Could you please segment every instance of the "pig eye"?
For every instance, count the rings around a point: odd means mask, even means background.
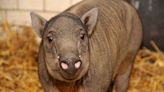
[[[47,39],[50,44],[53,40],[52,36],[47,36]]]
[[[80,39],[83,40],[85,39],[85,34],[84,33],[80,35]]]
[[[54,38],[53,39],[54,35],[53,37],[53,31],[49,31],[47,35],[46,39],[50,44],[52,42]]]

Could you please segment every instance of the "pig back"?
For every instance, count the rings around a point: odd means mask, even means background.
[[[101,83],[101,84],[108,85],[110,85],[105,83],[110,83],[110,82],[115,71],[116,71],[120,64],[122,59],[126,56],[129,51],[138,49],[141,39],[141,24],[139,20],[138,16],[134,8],[133,8],[124,1],[122,0],[85,0],[65,11],[73,13],[76,15],[81,16],[86,12],[91,9],[97,7],[99,11],[98,20],[95,28],[89,40],[90,56],[90,68],[89,70],[92,76],[93,73],[94,75],[92,79],[96,78],[95,77],[99,78],[99,74],[103,76],[104,81],[97,81],[96,83],[102,82]],[[134,46],[132,46],[128,44],[132,44]],[[136,28],[137,29],[133,30],[132,29]],[[135,21],[135,25],[133,25],[134,23]]]

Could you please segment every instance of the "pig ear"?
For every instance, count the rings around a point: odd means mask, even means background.
[[[98,13],[98,9],[96,8],[94,8],[90,10],[89,11],[82,15],[81,20],[87,27],[88,34],[91,35],[94,28],[97,22]]]
[[[42,37],[43,32],[44,28],[45,25],[47,21],[45,21],[47,20],[37,14],[33,12],[30,13],[31,16],[32,26],[39,36]]]

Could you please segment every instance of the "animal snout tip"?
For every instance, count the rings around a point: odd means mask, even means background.
[[[60,61],[60,67],[63,71],[64,72],[68,74],[69,74],[73,75],[77,73],[77,72],[80,68],[82,64],[81,60],[79,60],[72,62],[64,61]]]
[[[61,62],[61,64],[60,64],[62,69],[67,70],[68,68],[68,64],[64,63],[65,62]]]
[[[79,69],[81,65],[81,61],[79,61],[75,63],[75,68],[78,69]]]

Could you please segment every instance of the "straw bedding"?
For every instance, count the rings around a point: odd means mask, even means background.
[[[39,82],[38,76],[37,73],[37,59],[38,45],[35,34],[30,27],[20,27],[15,29],[6,22],[1,25],[2,30],[0,32],[0,92],[43,92],[43,91]],[[138,54],[136,58],[136,61],[133,69],[128,92],[164,92],[164,55],[154,43],[152,43],[152,44],[156,51],[152,51],[145,48],[141,49]],[[17,31],[19,28],[19,32]]]

